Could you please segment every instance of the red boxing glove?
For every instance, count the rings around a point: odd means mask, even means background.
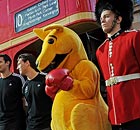
[[[67,69],[55,69],[51,71],[47,74],[46,79],[46,84],[47,86],[51,86],[55,87],[55,90],[61,89],[67,91],[72,88],[73,83],[73,79],[69,76],[69,70]]]
[[[59,88],[52,86],[50,86],[46,85],[45,90],[46,94],[52,98],[53,100]]]

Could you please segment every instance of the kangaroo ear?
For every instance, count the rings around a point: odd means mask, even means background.
[[[44,30],[39,28],[35,28],[34,30],[33,28],[33,31],[40,39],[44,41],[45,37],[47,36],[49,32],[48,31],[44,31]]]
[[[33,31],[40,39],[44,41],[45,37],[53,30],[60,32],[63,32],[64,27],[62,25],[58,24],[50,24],[52,25],[48,25],[45,29],[37,28],[33,29]]]
[[[64,27],[62,25],[58,24],[50,24],[52,25],[48,25],[44,30],[44,31],[56,29],[56,31],[61,32],[63,32]]]

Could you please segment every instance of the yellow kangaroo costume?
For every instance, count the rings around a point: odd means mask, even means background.
[[[97,68],[92,62],[88,60],[87,55],[83,46],[82,42],[79,37],[75,32],[68,28],[58,24],[53,24],[47,26],[44,30],[39,28],[34,29],[34,33],[35,32],[39,38],[43,40],[42,51],[37,59],[38,65],[39,70],[44,70],[51,64],[58,64],[54,67],[59,68],[65,68],[71,71],[69,74],[73,81],[73,87],[68,91],[59,90],[56,94],[53,104],[52,111],[52,119],[51,126],[52,130],[111,130],[110,124],[108,120],[108,110],[107,106],[101,96],[100,91],[100,76]],[[59,58],[55,61],[56,57],[66,54],[63,58]]]

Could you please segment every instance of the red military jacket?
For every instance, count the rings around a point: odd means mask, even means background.
[[[98,48],[96,54],[99,65],[102,73],[105,80],[107,80],[111,77],[116,76],[120,76],[137,73],[140,73],[140,32],[139,32],[135,30],[130,30],[132,31],[122,32],[121,34],[117,33],[114,39],[106,39],[104,43]],[[111,123],[111,124],[118,125],[122,123],[124,123],[134,119],[140,118],[140,79],[132,79],[134,80],[124,81],[116,84],[112,86],[107,86],[107,96],[109,108],[109,119]]]

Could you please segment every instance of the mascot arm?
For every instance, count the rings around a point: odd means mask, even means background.
[[[69,72],[68,69],[55,69],[51,71],[46,75],[46,91],[47,91],[46,93],[50,92],[51,94],[51,92],[56,93],[58,90],[59,89],[67,91],[72,88],[73,83],[73,79],[69,76]]]
[[[78,64],[77,64],[75,68],[72,72],[71,74],[72,74],[74,80],[73,85],[73,89],[69,91],[78,98],[81,99],[85,99],[94,97],[99,90],[100,86],[100,76],[97,68],[92,62],[85,60],[82,61]]]

